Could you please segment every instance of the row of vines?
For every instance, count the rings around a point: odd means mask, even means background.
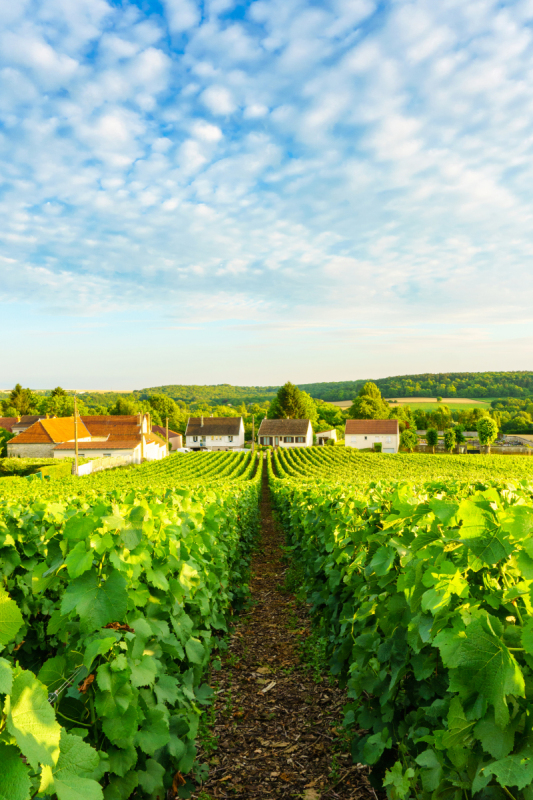
[[[269,476],[276,512],[286,532],[295,563],[301,565],[303,590],[328,654],[331,670],[346,685],[349,699],[345,724],[353,734],[352,749],[355,762],[372,765],[372,781],[392,800],[467,800],[533,799],[533,473],[526,459],[502,457],[493,465],[494,458],[358,454],[330,448],[274,453]]]
[[[247,452],[178,455],[134,468],[113,470],[85,478],[68,478],[38,484],[17,478],[0,481],[0,765],[0,800],[26,800],[35,796],[65,800],[119,800],[189,796],[195,771],[195,743],[201,713],[213,693],[203,678],[213,648],[227,629],[228,617],[245,601],[249,549],[256,533],[262,462]]]

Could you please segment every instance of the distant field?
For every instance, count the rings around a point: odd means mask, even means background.
[[[467,398],[443,398],[442,405],[446,405],[453,406],[453,410],[471,410],[474,408],[489,408],[491,398],[487,398],[482,400]],[[414,397],[399,397],[394,398],[398,403],[391,403],[391,399],[388,400],[392,407],[402,404],[409,404],[413,410],[433,411],[438,404],[436,398]],[[329,401],[334,405],[345,410],[349,408],[352,404],[352,400],[343,400],[341,401]]]

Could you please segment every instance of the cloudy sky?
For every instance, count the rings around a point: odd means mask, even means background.
[[[174,0],[127,2],[99,0],[0,0],[0,390],[18,381],[36,387],[127,389],[166,383],[218,383],[263,384],[379,377],[410,372],[532,368],[533,316],[533,0],[254,0]]]

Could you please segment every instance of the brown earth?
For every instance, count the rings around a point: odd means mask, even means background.
[[[271,800],[278,798],[299,798],[303,800],[378,800],[367,779],[368,767],[353,764],[342,728],[343,707],[346,702],[345,693],[302,661],[302,645],[311,632],[305,607],[282,587],[287,567],[282,554],[283,536],[272,516],[268,486],[265,476],[261,506],[261,540],[252,562],[251,588],[253,607],[241,616],[231,635],[229,647],[220,671],[211,671],[210,682],[216,693],[213,715],[215,720],[199,750],[199,761],[209,765],[209,775],[205,785],[194,794],[196,799]]]

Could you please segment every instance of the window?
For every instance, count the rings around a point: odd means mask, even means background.
[[[103,456],[106,457],[111,457],[112,454],[110,453],[103,453]]]
[[[367,440],[367,438],[369,437],[365,436],[364,439]]]
[[[295,437],[297,443],[304,443],[305,441],[305,437],[301,436],[297,436],[299,437]]]
[[[294,441],[294,437],[290,436],[285,436],[284,438],[284,442],[287,443],[293,443]]]
[[[391,437],[387,437],[386,439],[387,443],[390,443],[391,441]]]
[[[193,436],[193,442],[197,442],[198,440],[198,436]]]
[[[78,457],[83,458],[85,457],[85,454],[81,453],[80,454],[79,452]]]
[[[228,440],[229,442],[233,442],[233,438],[235,438],[231,435],[232,436],[228,436]]]
[[[354,444],[357,442],[357,436],[351,436],[351,443]]]

